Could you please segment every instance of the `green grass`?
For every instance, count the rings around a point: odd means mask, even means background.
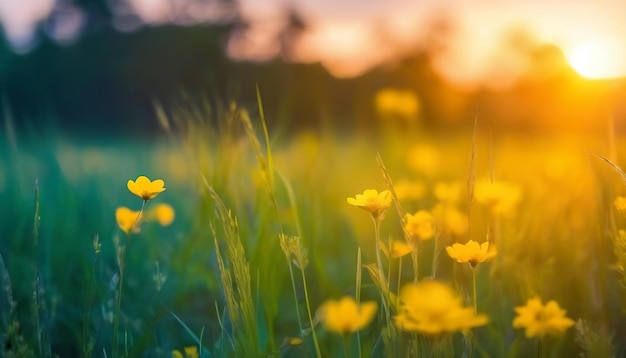
[[[445,245],[470,238],[483,243],[489,233],[498,243],[499,254],[493,261],[479,265],[477,280],[478,311],[491,317],[488,325],[474,330],[475,356],[523,357],[537,353],[538,340],[525,338],[522,330],[513,329],[514,308],[533,296],[556,300],[571,318],[585,322],[577,341],[575,328],[544,343],[544,351],[556,357],[569,357],[584,353],[593,358],[608,352],[623,353],[619,333],[624,321],[623,277],[615,267],[614,241],[620,229],[626,229],[626,217],[612,206],[615,197],[626,193],[620,177],[609,164],[589,153],[609,157],[603,135],[548,139],[489,134],[488,129],[478,126],[478,133],[430,133],[417,129],[398,131],[388,127],[378,135],[339,135],[328,131],[295,133],[289,138],[273,137],[262,121],[235,107],[214,119],[180,109],[169,115],[159,112],[168,140],[78,144],[49,135],[36,146],[4,138],[0,145],[0,202],[4,203],[0,217],[0,332],[4,332],[4,354],[43,356],[111,356],[117,268],[114,241],[125,236],[116,226],[114,211],[119,205],[139,210],[142,201],[126,190],[126,181],[141,175],[165,180],[167,190],[146,204],[146,209],[161,202],[173,205],[177,217],[170,227],[147,223],[127,241],[123,295],[121,304],[119,350],[122,356],[171,356],[171,350],[201,344],[202,356],[316,356],[316,340],[322,356],[342,356],[341,338],[319,324],[311,331],[306,302],[308,298],[313,322],[316,309],[328,299],[356,294],[357,250],[361,247],[363,265],[377,262],[370,216],[345,200],[368,188],[387,189],[376,158],[379,152],[394,185],[406,178],[421,182],[427,190],[421,200],[399,200],[405,213],[431,209],[438,203],[432,191],[436,183],[490,178],[514,183],[522,188],[522,199],[513,212],[495,217],[477,202],[468,205],[467,190],[458,208],[470,216],[470,232],[462,237],[440,235],[438,247],[433,240],[420,243],[419,278],[432,276],[455,287],[470,304],[471,273],[445,255]],[[380,315],[358,336],[363,356],[384,356],[380,343],[385,315]],[[279,235],[298,236],[309,261],[303,272],[293,265],[293,280],[279,240]],[[381,238],[403,239],[401,220],[392,207],[380,227]],[[367,270],[363,270],[361,300],[380,301],[380,294]],[[445,351],[459,357],[466,347],[462,333],[452,335]],[[437,153],[433,166],[423,166],[429,158],[415,158],[415,146],[427,146]],[[402,281],[412,281],[411,259],[403,258]],[[401,332],[395,337],[397,348],[404,351],[410,338]],[[302,345],[284,344],[286,337],[301,337]],[[167,277],[159,290],[153,277],[158,274]],[[356,337],[351,337],[351,351],[356,357]],[[624,164],[619,157],[608,158],[617,165]],[[95,237],[101,246],[97,254],[94,249]],[[420,347],[427,357],[429,344]],[[624,154],[626,149],[618,146],[616,154]],[[243,320],[232,320],[237,311]],[[230,274],[231,286],[223,284]]]

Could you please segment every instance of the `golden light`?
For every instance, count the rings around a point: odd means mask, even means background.
[[[607,41],[599,42],[581,42],[576,44],[569,49],[566,54],[567,60],[574,70],[582,76],[589,79],[605,79],[622,77],[626,76],[626,60],[624,52],[618,44],[612,44]]]

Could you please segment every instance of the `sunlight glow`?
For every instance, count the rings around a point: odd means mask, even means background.
[[[623,52],[619,50],[619,45],[606,42],[581,42],[572,47],[567,54],[567,60],[575,71],[585,78],[594,79],[602,79],[623,77],[626,76],[626,64]]]

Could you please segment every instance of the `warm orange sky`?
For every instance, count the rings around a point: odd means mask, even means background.
[[[626,75],[626,22],[621,18],[626,12],[626,2],[618,0],[583,1],[579,0],[475,0],[341,0],[238,0],[240,15],[249,22],[250,26],[233,34],[226,48],[234,59],[267,60],[279,55],[281,48],[277,37],[286,24],[286,9],[294,9],[308,26],[307,31],[291,39],[291,60],[305,62],[320,62],[336,76],[355,76],[378,65],[390,62],[417,49],[433,46],[434,26],[444,20],[453,25],[444,40],[445,49],[438,51],[432,66],[448,79],[460,85],[484,84],[490,86],[505,86],[526,70],[527,64],[503,45],[513,32],[525,31],[533,41],[554,43],[561,48],[571,65],[583,76],[595,78],[620,77]],[[186,11],[193,22],[216,21],[229,14],[230,9],[216,6],[210,2],[192,4],[193,0],[122,0],[114,2],[113,12],[122,18],[124,14],[135,13],[144,23],[155,25],[172,21],[172,13]],[[58,0],[0,0],[0,21],[16,49],[27,50],[36,24],[46,18]],[[64,1],[65,15],[49,32],[60,41],[70,42],[79,35],[84,18],[79,8]],[[120,21],[114,24],[120,30],[129,31],[141,25]]]

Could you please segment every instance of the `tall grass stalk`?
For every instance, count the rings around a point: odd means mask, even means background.
[[[94,340],[89,333],[89,327],[91,320],[91,316],[94,298],[94,288],[96,281],[96,267],[101,250],[101,244],[97,232],[92,239],[94,258],[92,264],[92,269],[85,307],[86,313],[83,321],[82,344],[82,351],[83,357],[91,357],[93,352]]]
[[[125,265],[126,247],[131,235],[127,233],[125,243],[121,243],[116,239],[116,254],[118,266],[118,274],[119,278],[117,286],[116,303],[115,309],[113,330],[112,347],[112,357],[114,358],[118,357],[118,336],[119,324],[121,313],[121,304],[125,273]]]
[[[41,220],[40,215],[40,201],[38,179],[35,179],[35,203],[33,229],[33,255],[32,260],[33,270],[32,293],[32,308],[33,322],[37,346],[39,357],[47,357],[51,356],[50,346],[47,343],[45,337],[46,332],[42,326],[41,317],[42,313],[45,309],[42,304],[42,294],[44,293],[43,282],[42,284],[39,268],[39,229]]]
[[[358,307],[360,304],[361,295],[362,273],[362,268],[361,247],[359,246],[357,250],[357,260],[356,273],[355,296],[355,300]],[[358,351],[358,358],[362,357],[362,353],[360,333],[359,331],[356,332]]]
[[[215,203],[216,211],[223,227],[224,234],[227,250],[229,268],[226,268],[225,261],[220,253],[217,235],[214,225],[210,225],[214,240],[216,252],[227,304],[233,327],[233,337],[241,337],[236,340],[237,354],[245,356],[250,356],[259,353],[259,336],[256,311],[251,288],[251,281],[249,265],[239,234],[238,223],[236,219],[204,176],[202,176],[205,186]]]
[[[297,293],[291,260],[293,250],[292,245],[289,238],[285,235],[281,233],[279,236],[279,240],[281,248],[285,256],[288,265],[293,292],[296,310],[296,315],[299,327],[299,332],[301,336],[303,332],[303,328],[300,316],[300,312],[299,305],[297,297]]]
[[[301,273],[306,305],[308,317],[314,345],[317,357],[321,358],[321,352],[317,335],[315,327],[316,324],[313,319],[310,302],[308,289],[308,285],[306,280],[306,276],[304,271],[307,264],[307,260],[305,256],[305,253],[301,245],[299,237],[292,237],[291,241],[292,243],[291,248]]]

